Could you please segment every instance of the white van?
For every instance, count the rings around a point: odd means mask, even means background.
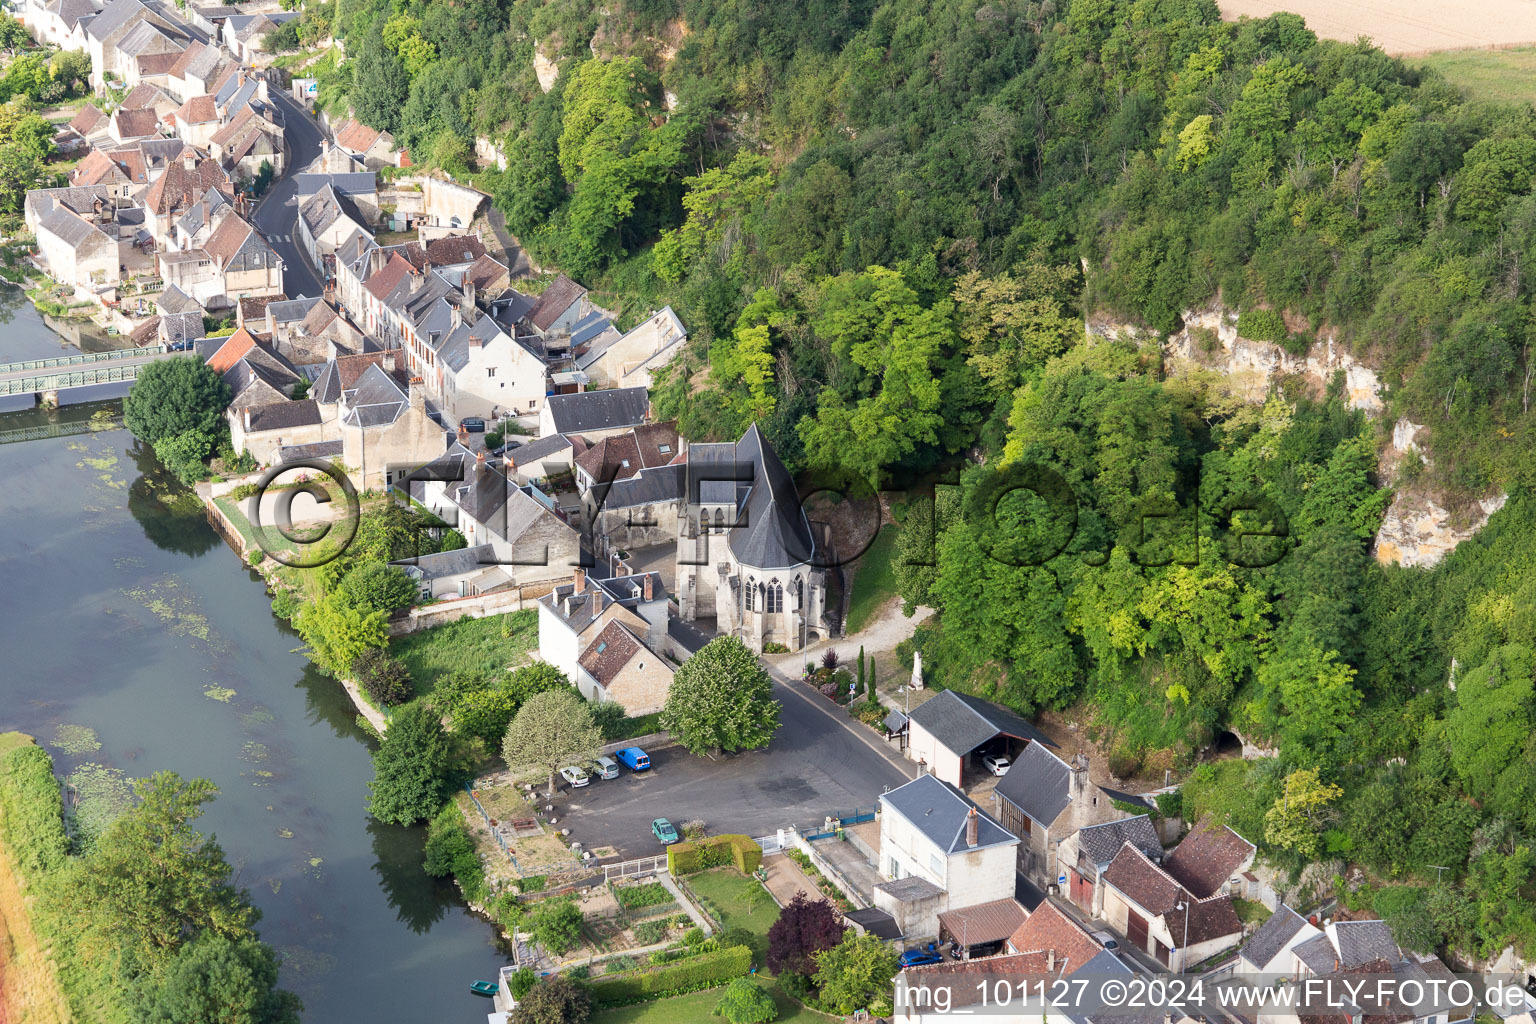
[[[594,760],[594,772],[603,780],[618,778],[619,772],[619,767],[616,761],[606,756],[600,756]]]

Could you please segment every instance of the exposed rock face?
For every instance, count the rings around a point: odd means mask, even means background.
[[[1388,509],[1375,541],[1375,556],[1379,562],[1424,567],[1433,566],[1461,542],[1474,535],[1507,501],[1507,494],[1501,493],[1477,502],[1477,510],[1463,526],[1454,526],[1450,512],[1427,497],[1414,497],[1399,491]]]
[[[1276,344],[1241,338],[1236,331],[1237,314],[1221,307],[1184,313],[1185,328],[1164,342],[1169,374],[1176,374],[1193,365],[1223,373],[1233,384],[1237,394],[1256,404],[1265,400],[1278,376],[1301,376],[1319,393],[1331,385],[1335,373],[1343,371],[1346,396],[1350,407],[1374,416],[1385,412],[1378,375],[1328,337],[1314,344],[1303,358],[1294,356]],[[1379,562],[1424,567],[1433,566],[1465,539],[1475,534],[1507,500],[1507,494],[1496,494],[1479,501],[1475,508],[1456,515],[1425,494],[1399,491],[1389,507],[1374,544],[1374,553]],[[1428,464],[1430,460],[1424,444],[1423,426],[1403,418],[1394,423],[1391,441],[1381,453],[1380,470],[1383,479],[1392,479],[1402,457],[1414,452]],[[1150,333],[1128,324],[1091,320],[1085,327],[1089,339],[1122,337],[1145,340]],[[1262,756],[1266,751],[1246,749],[1243,756]]]
[[[1252,401],[1263,401],[1277,375],[1302,375],[1320,391],[1330,384],[1335,373],[1342,370],[1345,376],[1345,389],[1349,406],[1374,415],[1385,410],[1380,395],[1380,383],[1375,371],[1359,362],[1330,337],[1314,344],[1304,357],[1294,356],[1276,344],[1245,339],[1237,335],[1235,314],[1219,309],[1186,313],[1184,330],[1168,339],[1165,349],[1169,355],[1190,360],[1251,382],[1246,389]],[[1208,331],[1214,331],[1219,347],[1212,351],[1203,351],[1196,336]]]
[[[533,64],[538,81],[543,92],[548,93],[558,80],[560,70],[557,64],[546,57],[540,46],[536,44],[534,49]]]

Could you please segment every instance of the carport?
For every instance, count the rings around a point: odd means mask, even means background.
[[[908,727],[907,758],[926,762],[929,771],[940,779],[962,789],[966,786],[967,774],[980,774],[979,754],[994,748],[1014,759],[1030,741],[1053,745],[1042,732],[1020,716],[997,704],[947,689],[911,711]]]

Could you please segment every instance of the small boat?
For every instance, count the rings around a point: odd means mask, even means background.
[[[474,994],[487,997],[491,997],[495,995],[498,989],[497,983],[481,980],[476,980],[471,983],[471,990]]]

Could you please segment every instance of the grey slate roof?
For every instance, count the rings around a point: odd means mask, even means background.
[[[908,717],[899,710],[893,709],[888,714],[882,721],[882,725],[891,733],[896,733],[907,727],[908,721]]]
[[[753,483],[738,507],[738,525],[728,532],[730,547],[739,562],[747,566],[760,569],[780,568],[809,563],[815,550],[809,524],[792,478],[754,422],[736,445],[736,461],[754,466]]]
[[[1395,961],[1401,958],[1402,952],[1394,940],[1389,926],[1382,920],[1363,921],[1336,921],[1333,926],[1336,935],[1339,958],[1344,967],[1353,967],[1377,959]]]
[[[1338,955],[1327,935],[1320,934],[1292,948],[1293,952],[1301,962],[1317,974],[1325,975],[1333,972],[1338,959]]]
[[[884,812],[896,812],[946,854],[1001,845],[1017,844],[1019,840],[952,786],[932,775],[926,774],[879,797]],[[966,839],[966,818],[974,808],[978,814],[978,841],[975,847],[968,846]]]
[[[417,556],[399,560],[391,564],[419,568],[424,579],[435,579],[475,572],[499,564],[492,544],[485,544],[460,549]]]
[[[1099,865],[1107,865],[1126,841],[1150,857],[1159,857],[1163,849],[1147,815],[1139,815],[1127,819],[1084,827],[1078,831],[1079,852],[1087,855],[1092,862]],[[1010,769],[1010,776],[1018,765]]]
[[[1041,743],[1030,743],[1014,761],[996,787],[997,795],[1007,800],[1041,826],[1050,826],[1071,802],[1071,768]]]
[[[317,425],[322,421],[317,403],[310,399],[275,403],[251,409],[251,432],[279,429],[289,429],[300,426]]]
[[[180,342],[197,339],[204,336],[203,314],[200,310],[178,313],[169,313],[161,315],[161,329],[168,342]]]
[[[901,928],[889,913],[873,908],[850,910],[842,916],[845,920],[857,926],[866,932],[888,941],[900,938],[902,934]]]
[[[1277,910],[1258,928],[1241,950],[1241,955],[1257,968],[1263,969],[1274,959],[1291,939],[1307,925],[1306,920],[1285,904],[1281,904]]]
[[[294,175],[298,196],[302,198],[318,193],[328,184],[338,193],[345,196],[374,194],[377,190],[377,179],[374,172],[343,172],[334,174],[314,173],[302,173]]]
[[[285,445],[281,447],[279,454],[280,461],[285,463],[301,459],[337,459],[343,454],[343,441],[335,440],[296,445]]]
[[[680,500],[685,493],[686,465],[670,465],[644,470],[631,477],[615,481],[608,488],[601,505],[603,510],[633,508]],[[520,456],[523,450],[519,449],[516,454]]]
[[[144,5],[137,0],[111,0],[87,26],[86,33],[91,39],[104,40],[115,31],[126,26],[136,17],[147,11]]]
[[[1000,733],[1046,745],[1053,745],[1045,735],[1024,719],[996,704],[951,690],[946,690],[915,708],[911,715],[912,721],[920,725],[949,750],[963,755]]]
[[[524,460],[533,461],[572,448],[570,440],[559,433],[554,433],[528,442],[513,450],[512,455],[517,464],[522,464]]]
[[[547,401],[555,432],[564,434],[595,430],[614,429],[638,425],[644,422],[649,408],[648,392],[644,387],[629,388],[550,396]]]

